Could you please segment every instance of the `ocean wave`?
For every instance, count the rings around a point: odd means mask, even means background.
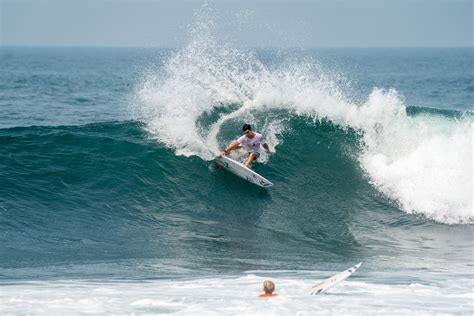
[[[327,120],[342,130],[353,129],[360,135],[361,148],[356,158],[372,184],[379,190],[398,203],[401,209],[408,213],[415,213],[443,223],[472,223],[474,218],[472,203],[472,116],[447,116],[439,112],[422,111],[411,115],[402,97],[396,90],[375,87],[365,102],[352,101],[347,95],[349,81],[340,75],[326,71],[316,60],[305,58],[297,60],[292,58],[277,64],[268,65],[259,60],[256,53],[220,44],[213,38],[213,17],[205,14],[198,15],[188,45],[170,55],[159,69],[146,74],[136,90],[136,101],[132,107],[135,118],[143,122],[151,137],[175,151],[177,155],[198,156],[205,160],[212,159],[213,154],[238,135],[240,124],[249,122],[266,135],[273,154],[278,155],[277,148],[282,141],[281,135],[288,126],[287,121],[295,117],[306,117],[315,120]]]

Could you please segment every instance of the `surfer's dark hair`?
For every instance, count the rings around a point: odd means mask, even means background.
[[[242,131],[245,132],[247,130],[252,130],[251,125],[249,124],[244,124],[242,128]]]

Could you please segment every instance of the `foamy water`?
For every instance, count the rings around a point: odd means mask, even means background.
[[[26,282],[2,287],[0,294],[0,314],[16,313],[49,315],[54,314],[136,314],[223,315],[311,315],[384,313],[395,314],[425,314],[440,313],[444,314],[469,313],[474,309],[472,287],[469,291],[469,280],[463,280],[441,284],[427,284],[422,281],[409,280],[409,276],[402,276],[400,282],[389,284],[380,283],[376,274],[369,276],[364,273],[352,277],[332,289],[326,294],[315,296],[305,295],[304,289],[320,281],[322,276],[329,277],[329,272],[289,277],[277,272],[257,272],[238,276],[185,280],[166,280],[131,282],[97,281],[64,281]],[[261,283],[269,276],[276,284],[276,292],[280,295],[270,299],[264,299],[257,296],[261,291]]]

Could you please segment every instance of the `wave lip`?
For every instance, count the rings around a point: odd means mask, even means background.
[[[368,100],[360,109],[363,114],[352,125],[361,128],[364,133],[364,149],[359,158],[362,167],[367,173],[376,188],[397,202],[401,209],[410,214],[421,214],[436,221],[449,224],[466,223],[473,223],[474,219],[472,200],[472,118],[467,116],[459,119],[435,113],[421,112],[414,115],[408,115],[402,99],[395,90],[385,91],[381,89],[374,89]]]
[[[415,141],[411,140],[407,142],[400,136],[392,138],[394,147],[398,149],[390,152],[375,149],[367,151],[361,158],[362,165],[367,172],[375,186],[386,195],[395,199],[403,210],[409,213],[422,214],[436,221],[449,224],[466,223],[473,223],[474,219],[472,200],[473,193],[472,156],[472,123],[468,122],[457,123],[453,130],[443,134],[426,135],[419,137],[429,128],[421,126],[426,123],[423,118],[413,119],[410,134],[419,139]]]

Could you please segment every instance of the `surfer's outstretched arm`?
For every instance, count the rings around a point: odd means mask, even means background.
[[[231,151],[239,148],[240,146],[240,142],[239,140],[235,140],[225,149],[220,153],[220,156],[225,156],[231,152]]]

